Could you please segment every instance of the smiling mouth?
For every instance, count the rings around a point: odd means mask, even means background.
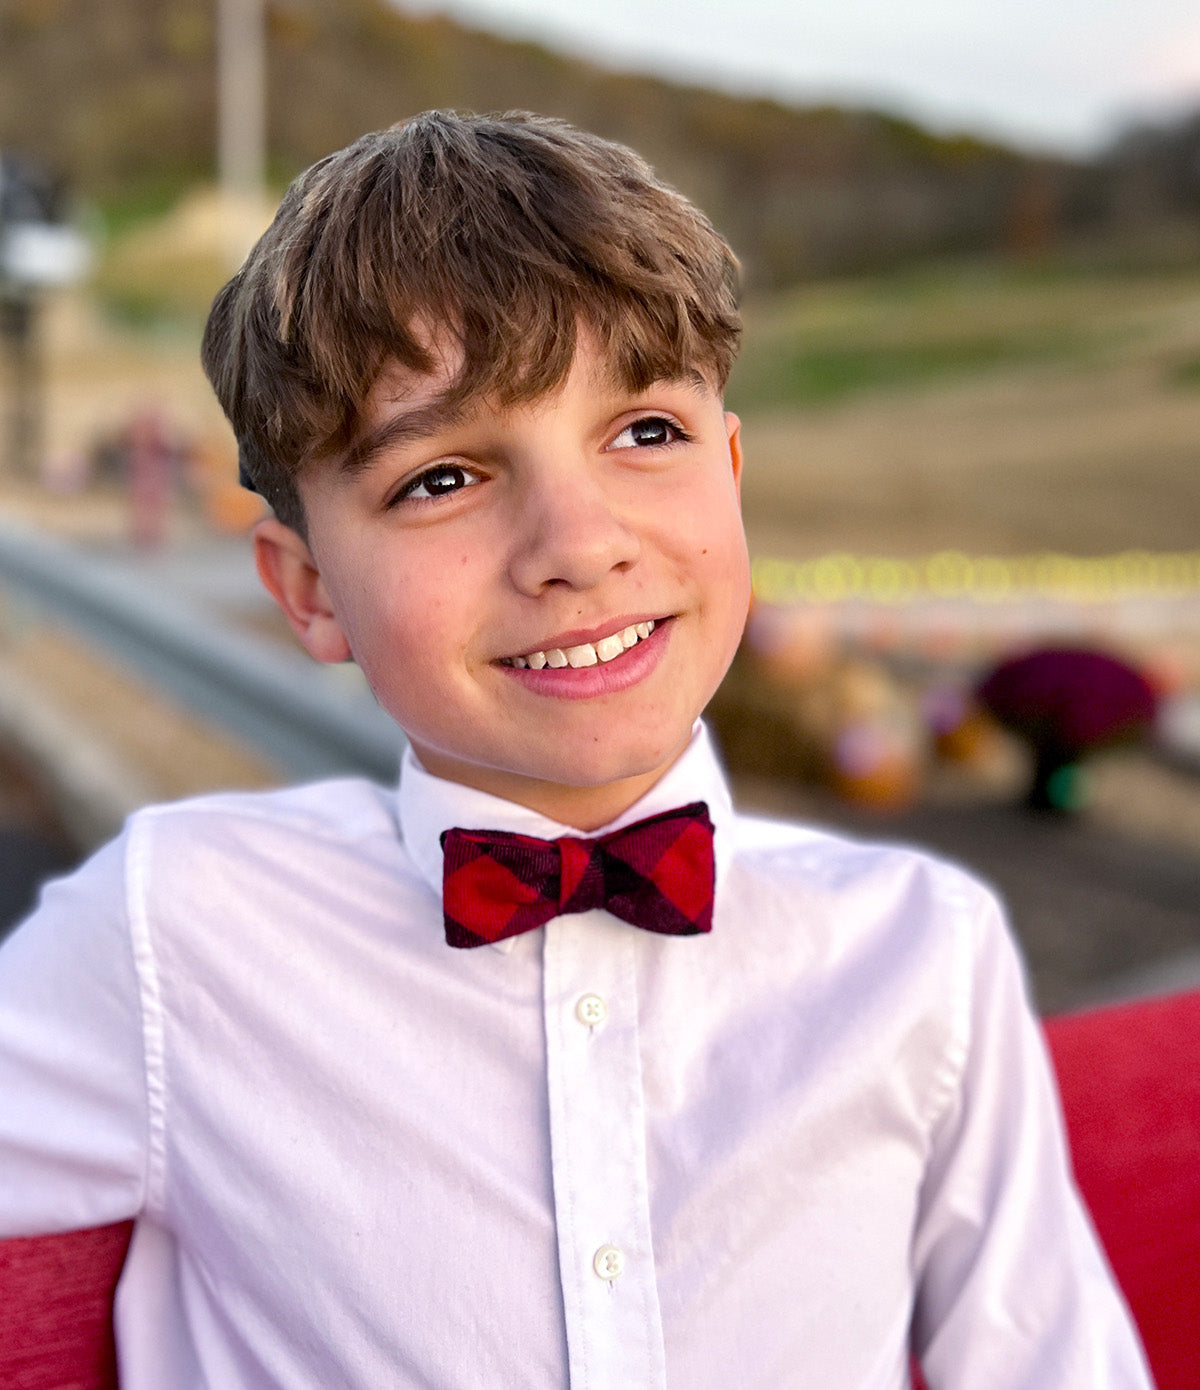
[[[656,625],[654,619],[630,625],[592,643],[584,643],[564,648],[551,648],[502,659],[499,664],[515,668],[539,670],[548,667],[555,669],[570,668],[578,669],[608,663],[651,635]]]

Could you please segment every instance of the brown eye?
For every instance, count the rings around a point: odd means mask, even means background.
[[[640,445],[658,445],[668,442],[671,437],[671,430],[669,425],[665,420],[656,418],[636,422],[631,428],[634,440]]]
[[[479,482],[478,477],[460,465],[444,464],[430,468],[415,478],[401,490],[398,500],[427,500],[446,496]]]
[[[647,416],[634,422],[621,431],[610,447],[616,448],[637,447],[661,447],[686,438],[682,429],[664,417]]]
[[[455,491],[459,488],[467,485],[467,476],[464,469],[457,467],[444,467],[426,475],[421,481],[429,494],[436,496]]]

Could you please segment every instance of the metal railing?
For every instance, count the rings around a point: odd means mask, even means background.
[[[29,611],[68,628],[192,710],[218,724],[277,768],[283,780],[302,780],[354,772],[387,782],[395,778],[404,736],[375,703],[363,682],[346,680],[344,671],[324,668],[266,638],[258,639],[181,595],[163,590],[148,591],[145,578],[111,560],[11,523],[0,523],[0,584]]]

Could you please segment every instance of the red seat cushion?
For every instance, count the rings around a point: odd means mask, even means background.
[[[114,1291],[131,1236],[131,1221],[65,1234],[0,1241],[0,1386],[21,1390],[116,1390],[117,1380],[112,1323]]]
[[[1076,1176],[1116,1275],[1138,1324],[1160,1390],[1196,1390],[1200,1382],[1200,997],[1199,991],[1052,1019],[1045,1029],[1059,1080]]]

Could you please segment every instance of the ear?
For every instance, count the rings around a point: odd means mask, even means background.
[[[258,573],[262,583],[275,600],[305,649],[316,661],[332,663],[353,659],[350,648],[333,608],[316,563],[304,539],[295,531],[272,517],[259,522],[253,533],[254,553]]]
[[[739,417],[735,413],[727,411],[724,417],[736,490],[740,502],[740,495],[743,459],[740,436],[741,423]]]

